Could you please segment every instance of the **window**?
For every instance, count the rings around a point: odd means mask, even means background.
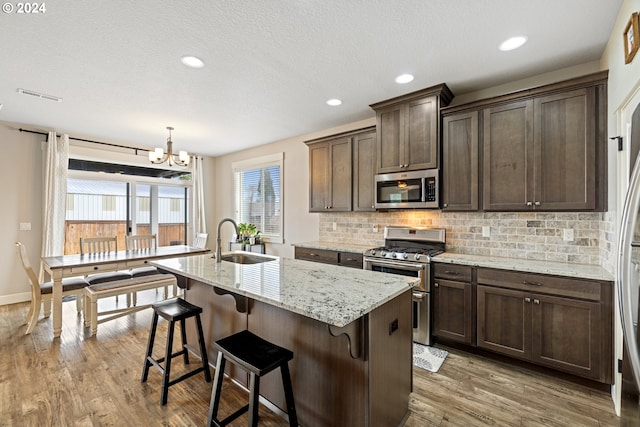
[[[69,174],[67,182],[67,203],[65,237],[65,254],[79,253],[79,237],[104,236],[118,236],[118,249],[125,249],[124,236],[128,234],[156,234],[158,247],[179,244],[186,244],[189,230],[188,207],[191,184],[190,170],[184,169],[169,171],[148,168],[77,160],[71,159],[69,163]]]
[[[283,153],[279,153],[274,155],[233,163],[235,195],[236,222],[241,223],[250,223],[255,224],[263,241],[274,243],[283,243],[282,187]]]

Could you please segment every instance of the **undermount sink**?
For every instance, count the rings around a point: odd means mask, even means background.
[[[245,254],[237,253],[222,255],[221,260],[241,264],[254,264],[266,262],[274,260],[272,258],[262,257],[254,255]]]

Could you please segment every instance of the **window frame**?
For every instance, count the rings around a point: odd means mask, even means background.
[[[284,153],[281,152],[256,158],[239,161],[232,163],[233,178],[234,208],[234,217],[237,222],[242,222],[240,214],[242,199],[240,192],[241,190],[238,184],[239,174],[243,172],[262,169],[275,166],[279,166],[279,195],[280,205],[279,228],[279,234],[275,235],[271,234],[266,234],[260,227],[261,225],[257,224],[262,242],[284,244]]]

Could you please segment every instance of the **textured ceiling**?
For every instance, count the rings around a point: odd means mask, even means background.
[[[89,137],[140,146],[163,146],[167,136],[166,126],[173,126],[174,147],[213,156],[341,125],[374,116],[369,104],[443,82],[457,95],[600,58],[623,0],[339,0],[260,0],[192,1],[66,0],[46,3],[45,14],[0,14],[2,57],[0,61],[0,119]],[[496,46],[508,37],[525,33],[530,39],[523,48],[504,54]],[[59,103],[18,94],[18,87],[64,98]],[[180,57],[189,54],[204,59],[204,69],[190,69],[181,64]],[[417,78],[407,85],[396,85],[394,77],[407,71]],[[328,107],[325,100],[336,97],[343,100],[343,106]]]

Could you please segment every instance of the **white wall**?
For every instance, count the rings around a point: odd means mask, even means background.
[[[284,257],[293,258],[294,252],[291,244],[308,241],[318,240],[318,213],[308,213],[309,170],[308,149],[303,141],[375,125],[375,118],[372,111],[372,118],[338,127],[291,138],[224,156],[216,158],[216,223],[226,217],[235,218],[232,162],[250,159],[280,152],[284,152],[283,181],[284,244],[267,244],[266,249],[267,253]],[[223,224],[221,231],[223,248],[231,238],[233,231],[229,224]],[[210,239],[215,239],[215,230],[212,225]]]
[[[18,261],[14,243],[19,240],[27,247],[31,264],[38,267],[41,245],[42,177],[42,155],[41,142],[45,140],[44,136],[20,132],[18,125],[0,121],[0,136],[2,156],[5,160],[0,170],[0,180],[2,187],[3,208],[1,209],[0,232],[0,305],[13,303],[30,299],[30,289],[27,279]],[[31,222],[31,231],[19,231],[19,222]]]

